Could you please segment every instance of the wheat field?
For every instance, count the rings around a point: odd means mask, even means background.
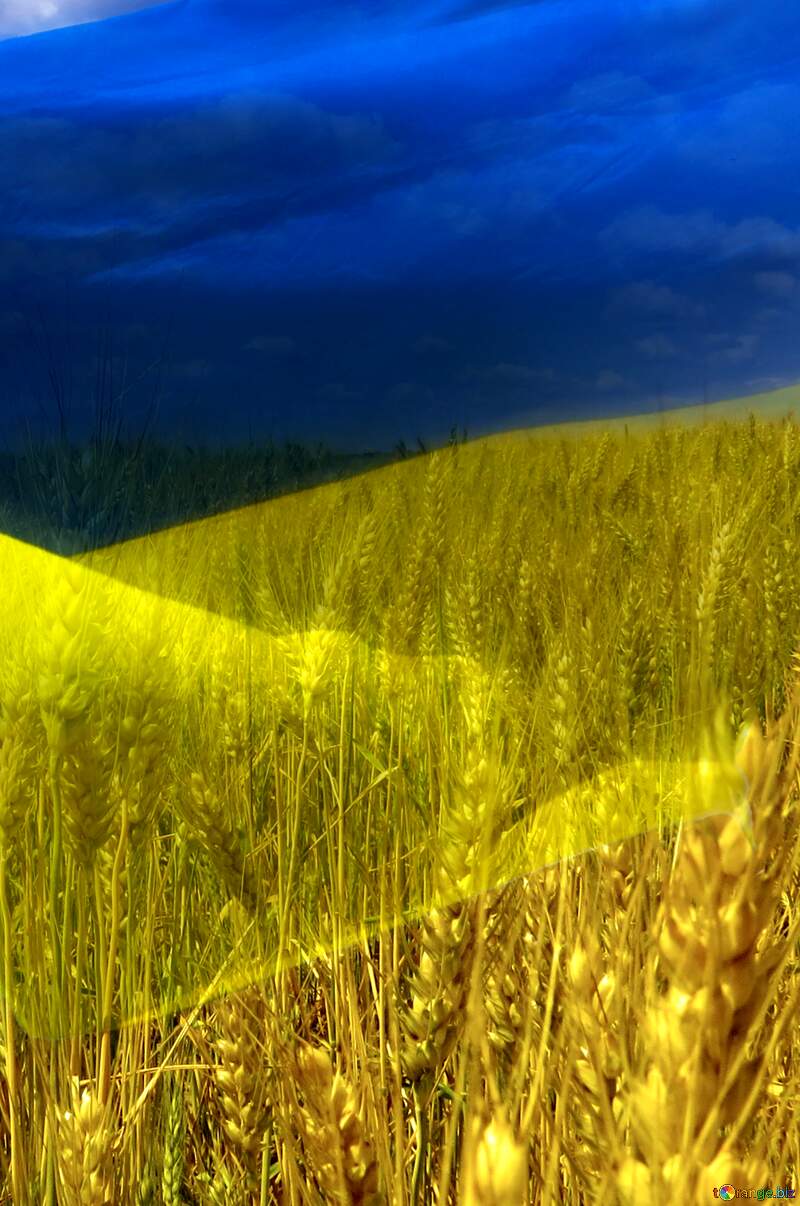
[[[726,1184],[756,1196],[796,1185],[800,1132],[793,1122],[800,1086],[798,1011],[800,670],[800,429],[793,418],[750,419],[567,438],[528,432],[452,446],[353,478],[66,559],[0,536],[0,900],[3,1002],[0,1053],[0,1201],[49,1204],[454,1203],[464,1206],[712,1200]]]

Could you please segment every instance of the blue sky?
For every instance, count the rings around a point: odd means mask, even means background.
[[[751,0],[379,0],[375,1],[185,0],[146,6],[126,0],[4,4],[0,1],[0,315],[0,369],[12,422],[48,399],[45,335],[62,373],[71,375],[70,412],[78,422],[94,383],[99,329],[112,331],[117,382],[127,370],[125,402],[134,418],[154,377],[144,371],[160,358],[160,423],[197,439],[265,432],[367,446],[442,436],[455,424],[479,431],[554,419],[621,413],[755,392],[800,380],[800,145],[800,32],[789,0],[756,9]]]

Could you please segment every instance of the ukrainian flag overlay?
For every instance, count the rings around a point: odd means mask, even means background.
[[[0,784],[4,918],[11,945],[6,969],[19,1025],[33,1037],[76,1036],[196,1004],[305,960],[324,957],[587,850],[704,815],[732,812],[750,832],[743,750],[748,726],[708,693],[691,701],[706,720],[682,726],[675,684],[642,681],[634,700],[624,642],[632,620],[623,606],[614,623],[590,612],[591,581],[583,586],[581,634],[592,641],[597,679],[626,698],[592,732],[588,710],[597,706],[580,680],[593,672],[585,655],[553,627],[531,586],[546,531],[530,532],[526,510],[566,487],[552,544],[575,549],[581,522],[575,476],[593,498],[627,489],[643,459],[678,468],[678,449],[712,453],[713,432],[662,431],[635,441],[604,437],[559,445],[519,436],[449,449],[360,478],[176,527],[70,559],[0,536],[2,705]],[[701,683],[708,653],[709,592],[719,587],[726,541],[743,537],[754,518],[745,507],[714,536],[695,602],[697,646],[686,665],[686,684]],[[604,546],[629,557],[639,538],[609,516]],[[493,602],[480,568],[492,565],[497,586]],[[562,463],[560,478],[545,472],[555,446]],[[548,741],[547,757],[537,758],[532,744]]]
[[[800,404],[800,27],[793,3],[711,0],[0,0],[0,1206],[695,1206],[797,1183],[800,1165]]]

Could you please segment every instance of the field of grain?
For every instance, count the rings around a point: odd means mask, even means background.
[[[800,1153],[794,1117],[800,1088],[798,762],[800,744],[800,428],[792,418],[750,419],[566,437],[535,432],[473,442],[69,559],[0,536],[0,901],[3,1001],[0,1059],[0,1200],[43,1204],[446,1203],[473,1206],[714,1200],[714,1189],[794,1186]]]

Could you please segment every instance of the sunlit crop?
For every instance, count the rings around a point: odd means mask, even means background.
[[[0,1185],[17,1203],[468,1203],[713,1201],[713,1187],[794,1184],[800,1147],[792,1122],[800,1081],[797,971],[800,582],[800,432],[795,422],[751,421],[571,439],[523,434],[459,445],[354,478],[66,559],[0,536],[0,904],[4,1003],[0,1065]]]

